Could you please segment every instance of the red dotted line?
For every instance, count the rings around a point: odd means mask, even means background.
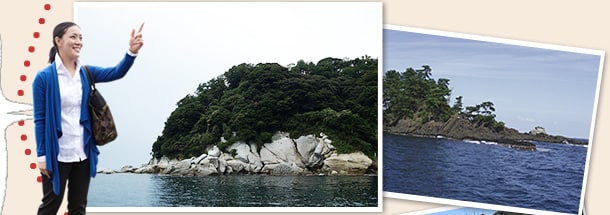
[[[27,51],[32,54],[33,54],[37,51],[36,50],[35,46],[31,45],[27,47]],[[28,80],[27,74],[23,74],[19,76],[19,81],[24,82]],[[25,59],[23,64],[25,68],[29,68],[31,65],[31,61],[27,59]],[[24,152],[26,156],[31,156],[32,154],[32,150],[28,148],[26,148]],[[28,136],[26,134],[22,134],[19,138],[24,142],[28,140]],[[51,7],[51,5],[47,3],[48,4],[44,4],[43,9],[46,11],[50,11]],[[38,32],[34,32],[33,34],[33,38],[35,39],[39,39],[40,37],[40,33]],[[33,162],[34,163],[30,163],[30,169],[35,170],[37,167],[37,163]],[[25,94],[23,89],[19,89],[17,92],[18,97],[19,96],[24,96],[24,93]],[[38,23],[42,25],[46,22],[45,18],[40,18],[38,19]],[[17,123],[21,127],[25,125],[25,121],[22,120]],[[37,179],[36,179],[38,183],[42,183],[42,177],[37,175]]]
[[[23,74],[19,76],[19,81],[24,82],[28,81],[27,75]],[[25,68],[29,68],[31,65],[31,61],[27,59],[25,59],[23,64]],[[36,50],[35,46],[28,46],[27,50],[28,50],[29,53],[34,53],[37,51]],[[17,89],[17,95],[21,97],[25,95],[25,91],[23,89],[19,89],[18,91]],[[51,5],[49,4],[44,4],[43,8],[46,12],[51,10]],[[38,19],[38,23],[42,25],[46,23],[46,19],[42,17]],[[33,34],[33,38],[36,39],[40,38],[40,33],[38,32],[34,32]]]
[[[27,51],[33,55],[36,51],[36,47],[32,45],[31,45],[27,47]],[[24,82],[28,81],[28,76],[25,74],[23,74],[19,76],[19,81]],[[29,68],[31,65],[31,61],[27,59],[25,59],[23,64],[25,68]],[[41,25],[44,25],[46,23],[46,19],[44,17],[40,17],[37,22]],[[43,5],[43,9],[46,11],[50,11],[51,9],[51,4],[47,4],[49,3]],[[26,148],[24,152],[26,156],[31,156],[32,154],[32,150],[28,148]],[[34,39],[39,39],[41,35],[40,34],[39,32],[35,31],[32,35]],[[28,140],[28,136],[26,134],[22,134],[20,137],[21,141],[25,141],[24,142]],[[25,94],[23,89],[19,89],[16,94],[21,97]],[[35,170],[37,167],[37,163],[30,163],[30,169]],[[24,126],[26,122],[22,120],[18,122],[19,127],[20,126]],[[37,175],[37,179],[36,179],[38,183],[42,183],[42,177]],[[68,215],[68,212],[65,212],[64,215]]]
[[[27,147],[24,151],[24,152],[26,156],[30,156],[32,154],[32,150],[28,148]],[[28,140],[28,136],[26,134],[22,134],[20,137],[20,140],[24,142]],[[25,121],[24,120],[20,120],[19,122],[18,120],[18,126],[22,127],[25,125]],[[37,165],[36,163],[30,163],[30,169],[36,169]],[[40,184],[42,181],[42,179],[39,175],[37,180]]]
[[[27,47],[27,51],[32,54],[36,52],[36,50],[35,46],[31,45]],[[23,74],[19,76],[19,81],[24,82],[26,82],[28,79],[26,74]],[[23,64],[25,68],[29,68],[31,65],[31,61],[27,59],[25,59]],[[22,134],[19,138],[24,142],[28,140],[28,136],[26,134]],[[32,154],[32,150],[28,148],[26,148],[24,152],[26,156],[30,156]],[[43,8],[45,11],[49,11],[51,9],[51,5],[49,4],[44,4]],[[20,96],[24,96],[25,93],[23,89],[19,89],[18,91],[17,89],[17,95]],[[38,32],[34,32],[33,34],[33,38],[35,39],[39,39],[40,37],[40,33]],[[37,163],[34,163],[34,162],[29,165],[30,169],[35,170],[37,167]],[[46,23],[45,18],[39,18],[38,22],[42,25]],[[21,127],[25,125],[25,121],[22,120],[17,123]],[[42,180],[41,176],[37,176],[37,182],[41,184]]]

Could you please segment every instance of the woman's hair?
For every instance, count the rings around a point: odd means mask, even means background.
[[[56,25],[53,31],[53,38],[52,36],[53,47],[51,47],[49,55],[49,59],[48,63],[52,63],[54,62],[57,51],[57,45],[55,42],[55,37],[59,37],[61,38],[65,34],[67,29],[73,26],[78,26],[76,23],[72,22],[63,22],[57,25]]]

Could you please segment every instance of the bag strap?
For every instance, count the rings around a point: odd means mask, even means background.
[[[83,67],[85,70],[89,84],[92,91],[96,89],[95,86],[95,84],[91,74],[87,66],[88,65],[84,65]]]

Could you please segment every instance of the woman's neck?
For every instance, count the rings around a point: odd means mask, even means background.
[[[75,76],[74,75],[76,71],[76,59],[63,57],[60,57],[62,62],[62,63],[67,70],[71,75],[71,76]]]

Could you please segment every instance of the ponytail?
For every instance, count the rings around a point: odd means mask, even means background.
[[[55,57],[57,53],[57,49],[56,46],[52,46],[50,50],[48,63],[50,64],[54,62],[55,61]]]

